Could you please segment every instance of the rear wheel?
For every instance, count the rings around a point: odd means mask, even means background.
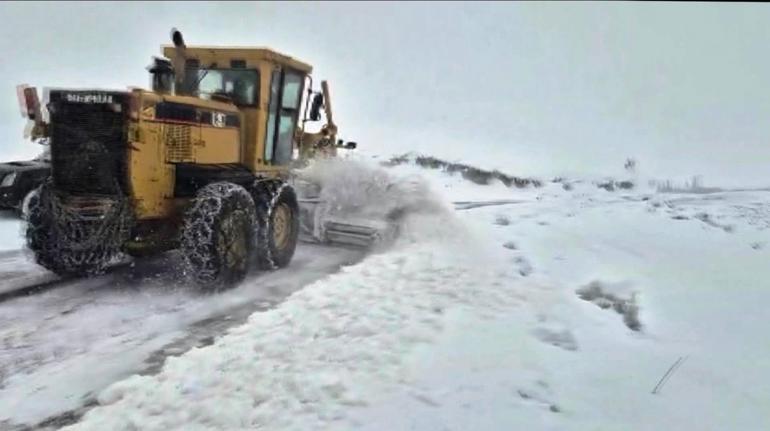
[[[252,194],[255,202],[258,226],[257,247],[257,264],[262,269],[274,269],[287,266],[292,259],[295,251],[299,233],[299,208],[295,191],[290,185],[280,180],[271,180],[259,180],[253,185]]]
[[[194,283],[203,289],[215,291],[233,286],[243,280],[253,259],[255,236],[255,209],[253,199],[243,187],[227,182],[218,182],[207,185],[199,190],[186,214],[180,240],[180,247],[188,274]]]

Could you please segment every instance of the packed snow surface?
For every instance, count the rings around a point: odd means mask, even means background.
[[[48,418],[80,407],[110,384],[139,372],[151,372],[165,356],[183,353],[192,346],[207,344],[225,328],[238,324],[254,311],[268,309],[305,285],[361,258],[359,251],[304,244],[297,251],[290,269],[252,274],[237,288],[213,296],[200,293],[176,279],[173,267],[179,260],[170,258],[122,269],[96,279],[67,281],[45,291],[0,302],[0,429],[13,428],[14,424],[35,424]],[[0,253],[0,286],[11,288],[51,280],[52,276],[30,262],[24,253]]]

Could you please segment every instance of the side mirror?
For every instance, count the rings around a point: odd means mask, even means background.
[[[23,117],[28,119],[27,125],[24,132],[24,139],[31,138],[33,142],[38,142],[46,137],[46,125],[43,118],[40,100],[38,96],[36,88],[25,85],[20,85],[16,87],[19,100],[20,107]]]
[[[323,106],[324,100],[323,94],[319,93],[314,96],[312,101],[312,105],[310,110],[309,117],[311,121],[317,121],[321,120],[320,110]]]
[[[19,85],[17,88],[17,94],[19,101],[19,106],[22,113],[23,117],[37,122],[42,120],[41,115],[41,107],[37,91],[35,87],[29,87],[25,85]]]

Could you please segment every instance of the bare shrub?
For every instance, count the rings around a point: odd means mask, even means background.
[[[479,185],[488,185],[494,180],[500,181],[507,187],[513,187],[522,188],[531,186],[536,187],[542,187],[542,182],[538,179],[518,177],[509,175],[496,170],[491,171],[460,163],[449,162],[430,156],[404,154],[406,155],[396,156],[387,161],[382,163],[383,166],[390,167],[396,166],[408,163],[413,163],[418,166],[428,169],[439,169],[451,174],[459,173],[465,179]]]
[[[622,316],[624,324],[630,329],[634,331],[640,331],[642,327],[639,317],[639,308],[636,302],[635,294],[631,294],[630,298],[622,298],[606,290],[602,283],[598,281],[593,281],[587,285],[578,289],[576,292],[579,297],[584,300],[592,303],[603,309],[612,309]]]

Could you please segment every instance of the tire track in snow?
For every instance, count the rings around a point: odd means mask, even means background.
[[[299,248],[292,264],[287,269],[253,274],[238,287],[216,295],[204,295],[176,282],[171,275],[156,275],[170,265],[169,261],[149,262],[137,269],[129,268],[101,278],[73,281],[36,295],[19,297],[0,303],[0,339],[8,338],[8,345],[0,345],[0,357],[6,355],[6,386],[0,389],[0,429],[15,427],[60,427],[76,420],[87,410],[94,394],[111,383],[134,373],[154,374],[168,356],[181,354],[192,348],[209,344],[230,327],[243,321],[253,312],[271,308],[307,284],[336,271],[342,266],[357,262],[364,254],[359,250],[333,248],[307,244]],[[18,346],[25,346],[27,353],[23,371],[13,364],[19,357]],[[40,403],[46,398],[53,403]]]

